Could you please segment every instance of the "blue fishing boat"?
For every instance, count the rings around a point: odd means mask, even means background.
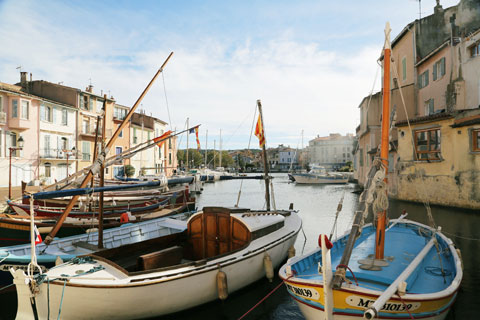
[[[361,211],[357,211],[350,232],[332,242],[324,235],[319,236],[319,248],[307,254],[289,259],[279,272],[290,294],[295,299],[306,319],[348,320],[361,318],[372,319],[420,319],[441,320],[445,318],[457,295],[463,275],[462,264],[459,252],[449,238],[442,234],[440,227],[436,227],[431,212],[427,210],[430,226],[406,220],[404,214],[398,219],[388,222],[386,215],[388,204],[386,177],[388,172],[389,134],[389,116],[390,74],[390,29],[387,22],[385,44],[382,56],[384,66],[382,134],[381,155],[376,158],[368,176],[366,187],[360,198]],[[373,224],[364,224],[371,208],[375,215]]]

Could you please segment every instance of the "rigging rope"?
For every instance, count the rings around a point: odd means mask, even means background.
[[[420,187],[422,192],[419,192],[423,203],[426,209],[427,215],[429,221],[430,227],[436,229],[436,224],[432,214],[430,204],[428,200],[427,192],[426,187],[424,183],[418,183],[414,185],[417,187],[417,192]],[[406,107],[405,101],[403,95],[401,86],[399,86],[399,91],[403,106],[408,126],[410,132],[410,136],[414,153],[416,155],[414,136],[413,130],[411,126]],[[392,63],[395,76],[399,78],[395,63]],[[420,176],[419,172],[415,172],[416,177],[419,178]]]
[[[166,101],[167,112],[168,114],[170,130],[173,126],[174,127],[171,121],[171,119],[169,107],[167,95],[165,83],[164,76],[164,72],[161,73],[162,77],[163,85],[165,99]]]
[[[247,151],[248,152],[250,151],[251,139],[253,134],[253,130],[255,125],[255,120],[257,108],[256,104],[255,106],[254,113],[252,124],[251,131],[248,144]],[[235,205],[235,207],[238,207],[240,199],[242,187],[243,185],[243,179],[242,179],[240,184],[239,193],[237,198],[237,202]]]

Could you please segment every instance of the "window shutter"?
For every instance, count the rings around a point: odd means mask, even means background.
[[[442,58],[440,63],[441,71],[441,75],[442,77],[445,73],[445,58],[446,57]]]
[[[425,74],[425,86],[428,86],[429,82],[429,70],[427,70]]]
[[[438,62],[434,64],[433,71],[433,81],[437,80],[437,74]]]
[[[52,116],[52,121],[55,125],[56,121],[56,112],[57,108],[53,107],[51,108]]]

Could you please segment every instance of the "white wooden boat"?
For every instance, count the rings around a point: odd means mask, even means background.
[[[35,313],[42,319],[60,316],[65,319],[127,319],[153,317],[179,311],[217,299],[248,285],[272,272],[287,256],[289,248],[293,246],[301,226],[301,220],[294,211],[253,211],[242,209],[230,209],[214,207],[207,208],[188,219],[187,231],[117,248],[101,251],[53,268],[41,275],[29,276],[22,270],[13,271],[18,299],[17,319],[34,318]]]
[[[346,184],[348,181],[348,177],[340,173],[333,173],[327,172],[325,168],[321,166],[313,166],[308,173],[292,173],[291,175],[294,180],[297,184]]]
[[[459,254],[452,241],[441,233],[441,228],[436,228],[433,217],[427,209],[431,227],[417,222],[403,220],[404,216],[388,224],[387,219],[388,198],[385,178],[388,172],[390,101],[390,28],[387,22],[385,45],[382,55],[384,65],[382,135],[381,154],[375,161],[369,173],[366,188],[359,199],[364,208],[356,213],[350,232],[331,243],[326,236],[320,236],[319,241],[320,248],[308,254],[290,259],[280,270],[280,276],[284,281],[290,294],[298,304],[306,319],[351,320],[360,318],[371,319],[417,319],[444,320],[454,302],[463,276],[462,264]],[[363,225],[371,207],[374,215],[375,224]]]

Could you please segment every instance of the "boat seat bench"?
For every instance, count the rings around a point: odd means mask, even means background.
[[[137,260],[137,270],[139,271],[165,267],[173,265],[180,264],[182,260],[183,256],[183,247],[179,246],[174,246],[165,249],[150,253],[139,256]]]

